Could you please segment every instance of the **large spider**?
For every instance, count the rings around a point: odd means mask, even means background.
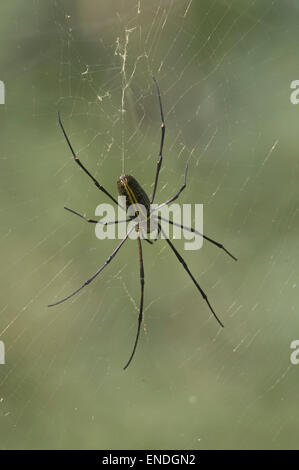
[[[154,242],[161,231],[166,242],[193,282],[221,327],[224,326],[212,307],[205,293],[196,280],[190,271],[185,261],[172,243],[166,235],[160,223],[163,220],[203,237],[204,239],[222,249],[233,259],[237,260],[223,245],[190,227],[186,227],[169,220],[168,221],[160,216],[156,217],[150,209],[155,197],[162,161],[162,156],[165,133],[165,123],[160,90],[157,80],[153,77],[157,93],[161,118],[161,138],[153,191],[151,200],[133,176],[122,174],[117,181],[117,185],[119,194],[126,197],[126,202],[127,208],[132,204],[138,205],[139,204],[146,208],[146,221],[148,222],[151,217],[155,217],[157,221],[158,230]],[[144,228],[139,221],[133,225],[102,266],[76,290],[66,297],[48,306],[51,307],[66,301],[75,295],[96,278],[112,260],[126,241],[134,228],[137,232],[137,238],[139,254],[140,268],[140,276],[141,292],[137,331],[133,348],[129,359],[124,367],[125,370],[132,361],[136,350],[143,318],[144,284],[144,268],[141,239]],[[76,155],[64,128],[60,115],[58,112],[58,118],[60,126],[73,156],[74,160],[91,179],[100,191],[104,192],[116,205],[119,205],[117,200],[111,195],[85,167]],[[176,194],[158,207],[161,207],[170,203],[177,199],[186,186],[187,166],[186,166],[184,178],[184,183]],[[90,223],[96,224],[99,221],[86,217],[71,209],[65,207],[65,209],[78,216]],[[137,210],[135,215],[125,220],[117,220],[109,222],[105,224],[127,222],[133,220],[138,214]],[[149,222],[144,230],[148,233],[151,231]],[[153,244],[151,240],[144,238],[148,243]]]

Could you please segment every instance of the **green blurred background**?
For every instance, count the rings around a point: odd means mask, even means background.
[[[6,85],[6,104],[0,106],[1,138],[0,153],[1,269],[0,338],[6,345],[6,364],[0,366],[0,448],[203,449],[234,448],[298,448],[298,401],[299,367],[290,363],[290,341],[299,339],[298,316],[298,135],[299,106],[290,104],[290,82],[299,78],[298,45],[298,6],[295,1],[212,1],[134,0],[14,1],[0,3],[0,78]],[[137,242],[129,241],[103,275],[75,298],[50,310],[45,306],[74,290],[107,258],[117,242],[96,240],[94,227],[63,210],[64,204],[92,217],[99,202],[109,202],[74,164],[57,122],[56,112],[59,108],[73,145],[86,165],[114,195],[123,162],[128,171],[151,193],[160,138],[160,116],[151,75],[157,76],[162,92],[167,126],[163,167],[156,199],[161,202],[175,193],[181,183],[185,164],[189,163],[188,186],[179,201],[204,204],[204,227],[207,234],[224,243],[240,260],[236,263],[218,249],[205,243],[201,251],[183,251],[183,241],[176,243],[226,326],[221,331],[183,269],[162,240],[153,247],[144,243],[145,277],[145,320],[135,360],[125,373],[122,369],[131,351],[136,329],[139,298],[139,276]]]

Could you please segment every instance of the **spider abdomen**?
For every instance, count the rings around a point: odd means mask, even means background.
[[[143,205],[146,209],[148,214],[150,210],[150,201],[146,193],[134,177],[130,175],[122,174],[119,178],[117,182],[118,190],[119,194],[126,197],[126,207],[133,206],[131,205],[138,204]]]
[[[126,208],[127,210],[131,205],[134,209],[135,213],[138,212],[146,218],[148,218],[150,213],[150,201],[146,193],[134,177],[126,174],[122,174],[119,178],[117,182],[118,191],[120,195],[126,197]],[[146,214],[144,214],[144,210],[141,209],[140,206],[144,207],[146,211]],[[149,223],[148,225],[148,232],[149,230]]]

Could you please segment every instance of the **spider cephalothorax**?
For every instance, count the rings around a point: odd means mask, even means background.
[[[157,232],[162,234],[164,239],[195,285],[219,324],[223,327],[223,325],[213,309],[205,293],[200,286],[189,269],[186,263],[173,244],[166,236],[160,223],[165,220],[162,216],[156,216],[151,214],[151,204],[153,204],[157,187],[162,160],[162,155],[165,133],[165,124],[160,92],[158,84],[153,76],[157,92],[160,110],[161,120],[161,136],[160,147],[152,196],[150,199],[134,177],[130,175],[122,174],[117,182],[118,190],[119,194],[126,197],[126,209],[133,206],[133,213],[129,215],[129,222],[136,219],[136,223],[130,228],[125,236],[107,259],[104,264],[99,267],[96,272],[77,289],[66,297],[56,302],[49,305],[51,307],[59,304],[71,298],[94,280],[112,260],[126,241],[134,228],[139,233],[137,237],[140,267],[140,284],[141,290],[139,311],[137,331],[134,344],[133,349],[124,369],[128,367],[132,360],[135,353],[139,337],[143,316],[144,282],[144,270],[142,248],[141,242],[143,229],[143,223],[137,218],[141,213],[146,224],[146,231],[148,234],[151,230],[149,223],[151,217],[155,217],[157,222],[158,229]],[[91,179],[98,189],[104,193],[118,206],[118,202],[99,182],[85,167],[75,153],[63,125],[59,113],[58,115],[59,123],[72,154],[75,161],[80,167]],[[229,256],[236,260],[236,259],[224,246],[211,238],[197,231],[193,228],[177,224],[171,220],[166,221],[171,224],[192,232],[202,237],[219,248],[223,249]],[[183,184],[177,193],[162,204],[159,207],[169,204],[177,199],[186,186],[187,165]],[[90,223],[97,224],[98,221],[87,217],[71,209],[64,207],[70,212],[80,217]],[[127,222],[127,220],[116,220],[108,223],[118,223]],[[145,240],[152,244],[152,240]]]

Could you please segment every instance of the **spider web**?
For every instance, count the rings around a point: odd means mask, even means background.
[[[2,130],[0,159],[1,167],[1,269],[0,339],[5,344],[6,364],[0,366],[1,448],[172,448],[297,448],[297,404],[298,369],[290,361],[290,342],[297,338],[298,274],[298,205],[297,108],[289,102],[290,82],[298,77],[296,3],[272,1],[118,0],[107,2],[82,1],[20,2],[16,0],[1,6],[3,42],[8,45],[1,53],[3,80],[6,86],[6,104],[0,107]],[[68,302],[48,310],[46,305],[72,292],[100,266],[113,250],[117,241],[98,241],[93,226],[63,210],[64,205],[94,218],[95,206],[108,200],[75,165],[57,123],[56,112],[59,108],[67,133],[80,159],[109,192],[116,195],[116,180],[123,171],[133,175],[150,195],[152,191],[160,140],[160,115],[152,74],[159,80],[166,121],[166,138],[156,202],[162,202],[177,192],[182,183],[185,165],[189,163],[188,186],[180,198],[181,203],[204,203],[204,232],[222,243],[240,259],[236,263],[206,241],[200,251],[183,251],[183,242],[175,242],[226,327],[221,331],[198,292],[165,243],[159,240],[153,247],[143,243],[145,274],[145,318],[136,355],[126,373],[122,369],[130,354],[136,332],[140,290],[137,242],[128,241],[101,277]]]

